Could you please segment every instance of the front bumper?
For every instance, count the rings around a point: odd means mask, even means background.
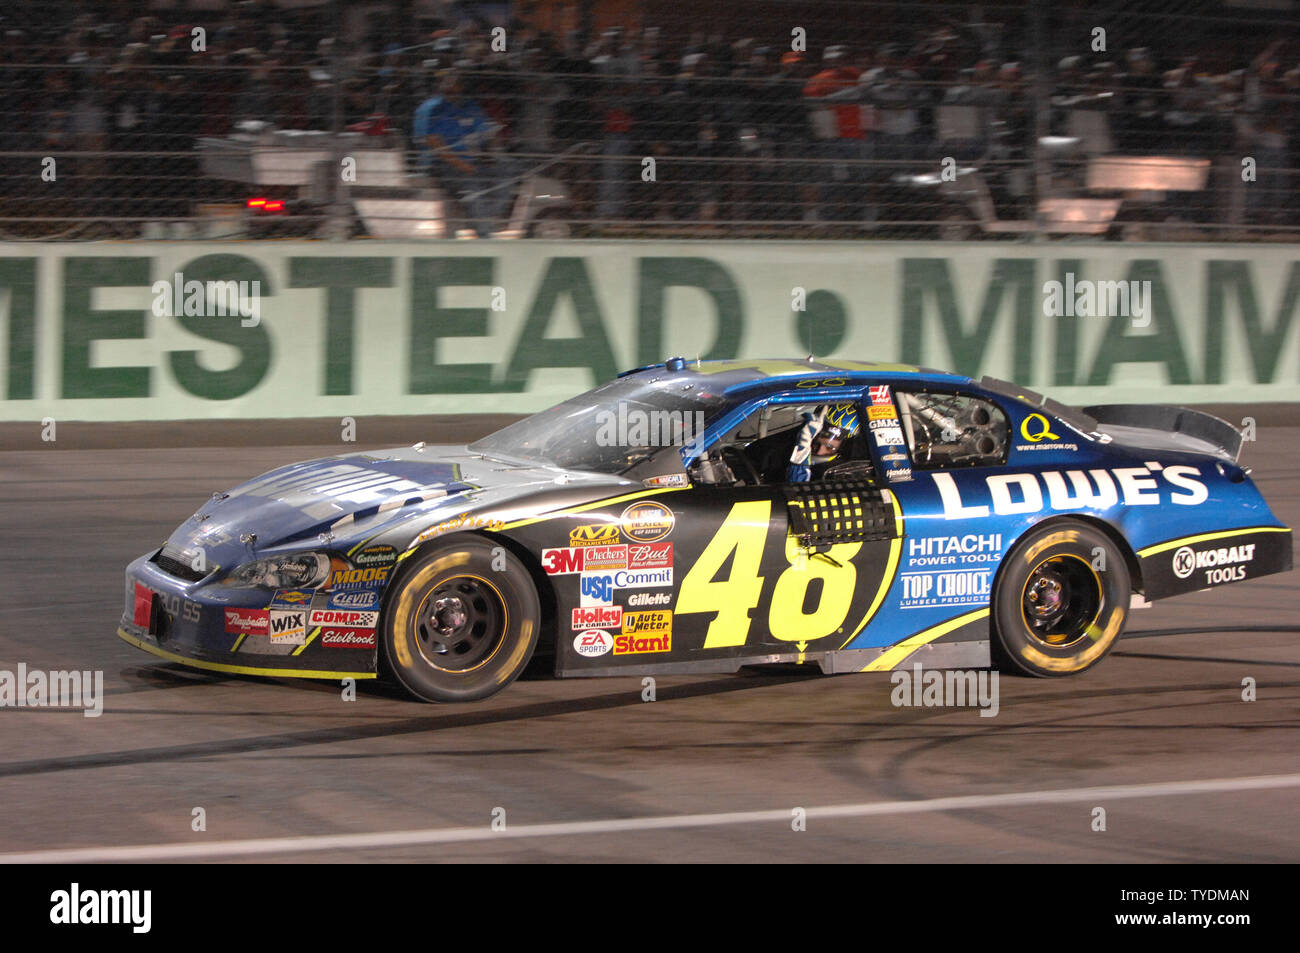
[[[126,570],[125,609],[117,630],[118,636],[136,647],[167,660],[210,671],[238,674],[335,679],[346,678],[368,679],[376,677],[377,650],[374,644],[359,647],[355,637],[341,648],[338,638],[333,646],[326,643],[331,631],[325,626],[307,626],[300,644],[274,643],[268,636],[242,631],[230,622],[232,615],[264,613],[276,593],[267,590],[227,588],[212,582],[191,583],[166,573],[152,561],[152,552],[133,561]]]

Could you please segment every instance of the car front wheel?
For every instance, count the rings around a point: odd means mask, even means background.
[[[509,550],[482,538],[468,537],[451,539],[436,549],[410,558],[417,561],[403,573],[384,619],[382,645],[388,668],[407,691],[423,700],[434,702],[466,702],[485,698],[504,688],[522,672],[536,647],[540,620],[540,603],[529,572]]]

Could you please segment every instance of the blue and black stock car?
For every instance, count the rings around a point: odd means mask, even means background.
[[[733,671],[743,664],[800,662],[830,673],[888,670],[904,664],[959,668],[991,665],[1041,677],[1079,673],[1100,661],[1121,635],[1134,593],[1153,600],[1291,569],[1291,539],[1237,460],[1242,436],[1217,417],[1173,407],[1109,406],[1073,410],[1010,384],[897,365],[828,360],[689,363],[678,359],[637,370],[471,444],[348,454],[287,466],[211,498],[160,547],[129,565],[120,637],[157,656],[210,670],[337,679],[390,674],[415,696],[435,702],[483,699],[509,684],[543,646],[560,676]],[[804,470],[791,467],[819,421],[846,423],[835,451]]]

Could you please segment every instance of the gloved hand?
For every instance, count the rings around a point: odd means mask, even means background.
[[[791,455],[787,473],[787,482],[808,482],[811,477],[811,469],[808,464],[811,454],[813,440],[822,428],[827,407],[821,404],[810,414],[805,414],[805,422],[800,431]]]

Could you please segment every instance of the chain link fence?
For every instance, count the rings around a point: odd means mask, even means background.
[[[1300,15],[1219,2],[1069,5],[755,0],[691,8],[656,0],[498,3],[364,2],[42,3],[14,1],[0,27],[0,238],[7,240],[103,239],[596,237],[846,239],[973,239],[1295,240],[1300,232],[1295,123],[1300,101]]]

